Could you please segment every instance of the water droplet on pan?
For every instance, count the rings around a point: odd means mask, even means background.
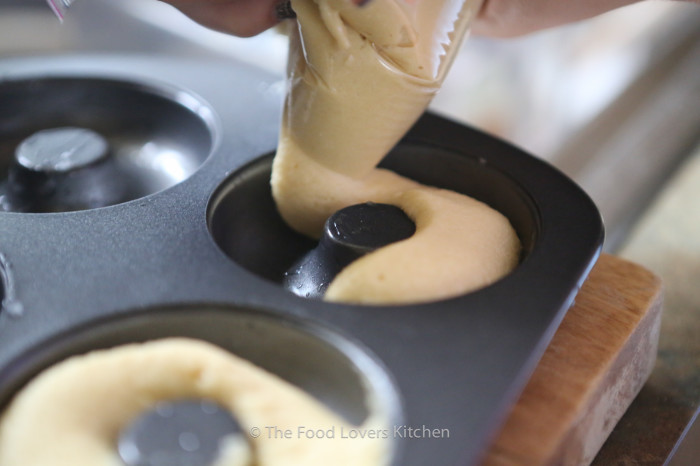
[[[200,449],[200,443],[199,439],[197,435],[191,432],[184,432],[179,435],[178,440],[179,445],[184,451],[189,452],[194,452]]]

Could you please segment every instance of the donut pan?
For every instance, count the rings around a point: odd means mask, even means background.
[[[476,464],[522,388],[599,254],[604,230],[596,206],[573,182],[545,163],[487,134],[426,113],[382,164],[424,183],[464,192],[492,205],[511,220],[524,246],[521,263],[511,275],[478,292],[434,303],[380,307],[334,304],[298,297],[280,287],[281,273],[314,244],[290,231],[276,215],[269,190],[270,159],[275,148],[284,82],[246,64],[131,56],[67,56],[0,61],[0,268],[3,304],[0,313],[0,406],[41,369],[69,355],[126,342],[183,334],[212,341],[295,383],[356,423],[366,417],[369,398],[379,403],[392,425],[390,435],[394,465]],[[62,127],[83,128],[98,134],[107,143],[112,164],[100,183],[83,183],[85,167],[65,173],[42,173],[57,197],[39,208],[12,201],[12,183],[18,183],[15,153],[20,142],[42,130]],[[421,433],[413,435],[392,426],[413,428]],[[423,427],[441,432],[428,439]]]

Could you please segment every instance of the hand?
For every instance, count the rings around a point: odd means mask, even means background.
[[[634,3],[640,0],[589,0],[585,1],[567,0],[485,0],[482,8],[472,27],[473,34],[497,37],[514,37],[539,30],[589,18],[626,5]],[[700,0],[689,0],[696,3]]]
[[[287,1],[283,0],[160,0],[172,5],[197,22],[212,29],[242,37],[247,37],[255,35],[273,26],[292,13]],[[347,0],[359,5],[364,4],[368,0]]]
[[[277,11],[279,0],[161,0],[172,5],[197,22],[209,28],[243,37],[253,36],[273,26],[279,22]]]
[[[636,2],[640,0],[589,0],[585,1],[569,0],[484,0],[484,4],[472,28],[474,34],[498,37],[511,37],[592,17],[622,6]],[[255,35],[273,26],[290,13],[287,0],[161,0],[174,6],[196,21],[210,28],[235,35],[245,37]],[[359,5],[366,3],[369,0],[347,0]],[[688,0],[698,3],[700,0]]]

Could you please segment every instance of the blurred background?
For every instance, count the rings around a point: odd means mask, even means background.
[[[597,203],[607,224],[606,250],[642,263],[665,279],[667,302],[661,339],[659,363],[648,385],[599,456],[597,464],[642,464],[625,460],[636,448],[649,458],[663,458],[692,444],[700,445],[700,427],[691,428],[700,400],[700,291],[696,288],[700,278],[700,6],[681,2],[645,1],[594,19],[516,39],[500,40],[472,37],[463,46],[440,94],[431,105],[434,111],[498,136],[554,164],[584,187]],[[199,27],[168,5],[152,0],[77,0],[62,25],[42,0],[0,0],[0,58],[42,55],[132,53],[230,60],[232,73],[241,62],[266,69],[283,80],[286,57],[286,38],[272,31],[250,39],[235,38]],[[632,427],[661,419],[671,424],[650,442]],[[683,438],[694,434],[696,439],[681,446]],[[665,443],[653,453],[652,443]],[[652,460],[643,464],[663,464]]]

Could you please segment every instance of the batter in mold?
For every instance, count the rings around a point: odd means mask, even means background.
[[[231,412],[246,433],[259,429],[260,435],[248,438],[249,448],[242,450],[238,437],[223,442],[219,457],[213,466],[277,466],[380,465],[388,463],[388,442],[384,439],[341,438],[341,433],[359,429],[385,431],[387,427],[376,414],[369,417],[361,427],[352,426],[298,388],[218,347],[202,341],[182,338],[172,338],[139,344],[132,344],[73,357],[42,372],[18,394],[0,418],[0,466],[122,466],[116,445],[120,434],[132,420],[162,401],[188,399],[206,399],[217,403]],[[297,434],[300,425],[309,430],[335,430],[335,438],[310,438]],[[282,430],[289,429],[295,434],[289,438],[280,439],[268,436],[264,426],[275,426]]]
[[[350,264],[333,280],[325,296],[326,300],[375,304],[391,304],[429,301],[456,296],[485,286],[503,277],[517,265],[521,244],[506,217],[481,202],[457,193],[425,186],[375,166],[415,122],[436,93],[472,16],[479,10],[480,0],[374,0],[359,8],[345,0],[292,0],[299,27],[291,33],[288,72],[289,84],[278,149],[273,163],[272,190],[280,214],[291,227],[309,236],[318,237],[326,219],[338,209],[369,201],[399,206],[416,223],[416,232],[411,238],[389,245]]]

